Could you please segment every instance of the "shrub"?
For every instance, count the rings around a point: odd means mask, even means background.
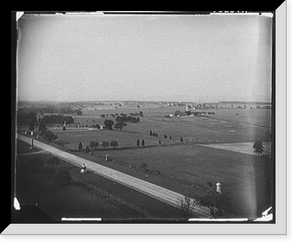
[[[117,141],[115,140],[114,140],[110,142],[110,147],[111,145],[114,149],[119,145]]]
[[[95,141],[90,141],[90,146],[92,150],[94,147],[98,147],[100,145],[99,142]]]
[[[44,133],[43,136],[46,140],[50,142],[57,139],[59,137],[57,136],[51,132],[51,131],[47,129]]]
[[[109,142],[108,141],[104,141],[101,143],[101,147],[105,148],[109,147]]]

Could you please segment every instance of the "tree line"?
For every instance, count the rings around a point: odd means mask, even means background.
[[[88,145],[84,148],[83,144],[80,141],[78,147],[78,151],[83,152],[89,152],[97,147],[101,146],[103,148],[113,147],[114,149],[119,146],[119,143],[115,140],[111,140],[113,141],[102,141],[101,145],[98,141],[90,141],[89,145]]]
[[[46,124],[62,124],[65,122],[68,124],[73,124],[74,122],[74,118],[71,116],[65,116],[61,114],[56,114],[46,115],[42,117],[42,118],[38,120],[37,117],[37,113],[35,112],[27,112],[22,110],[17,112],[17,123],[20,125],[36,125],[40,122],[42,122]]]

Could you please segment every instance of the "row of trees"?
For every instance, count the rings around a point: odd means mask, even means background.
[[[138,138],[137,140],[137,146],[140,146],[140,144],[143,146],[145,146],[145,144],[146,144],[144,139],[142,140],[141,141],[141,143],[140,141]]]
[[[137,113],[131,113],[128,115],[123,113],[117,114],[119,113],[111,114],[110,115],[112,117],[116,117],[120,116],[123,117],[132,116],[143,117],[144,115],[142,111],[138,112],[140,113],[135,112]],[[109,115],[110,114],[102,114],[100,115],[102,118],[109,117]]]
[[[116,122],[123,123],[129,122],[132,123],[136,123],[140,122],[140,118],[139,117],[129,116],[119,116],[116,118]]]
[[[43,116],[43,118],[39,120],[37,120],[37,113],[35,112],[18,111],[17,118],[17,123],[20,125],[26,125],[30,126],[29,130],[33,129],[32,128],[32,126],[36,125],[38,122],[42,122],[46,124],[62,124],[65,122],[68,124],[73,124],[74,122],[74,120],[72,116],[66,116],[59,114],[47,115]]]
[[[89,145],[85,148],[84,148],[82,143],[80,142],[78,146],[78,151],[83,151],[87,152],[86,148],[87,150],[88,148],[88,153],[91,150],[95,149],[97,147],[101,146],[103,148],[113,147],[114,149],[119,146],[119,143],[115,140],[111,140],[113,141],[108,142],[110,141],[103,141],[101,144],[97,141],[90,141]]]
[[[158,134],[153,132],[151,129],[149,135],[153,137],[158,137]],[[169,137],[165,134],[163,135],[164,139],[167,139]],[[171,136],[169,136],[170,140],[174,140],[175,139]],[[183,142],[183,138],[181,136],[180,141]]]
[[[57,115],[47,115],[43,116],[42,120],[41,121],[46,124],[64,124],[62,123],[66,122],[66,124],[73,124],[74,122],[74,118],[71,116],[64,116],[59,114]]]
[[[20,125],[32,125],[34,126],[37,122],[36,112],[27,112],[23,110],[19,110],[17,114],[17,123]]]
[[[108,130],[113,130],[113,128],[123,130],[124,126],[127,126],[127,122],[132,123],[136,123],[140,122],[140,118],[139,117],[127,116],[119,116],[115,119],[116,123],[116,125],[114,121],[110,119],[106,119],[104,122],[105,128]],[[100,126],[99,127],[100,129]]]

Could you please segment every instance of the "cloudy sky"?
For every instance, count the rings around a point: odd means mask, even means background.
[[[271,85],[271,18],[263,16],[235,15],[209,16],[179,15],[40,15],[25,14],[18,20],[17,70],[18,100],[80,101],[87,100],[134,100],[211,101],[270,101]]]

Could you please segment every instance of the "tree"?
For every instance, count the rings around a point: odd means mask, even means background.
[[[114,121],[107,119],[109,120],[105,120],[104,123],[105,127],[109,130],[113,130],[113,128],[112,128],[114,124]]]
[[[105,148],[109,147],[109,142],[108,141],[104,141],[101,143],[101,147]]]
[[[183,198],[179,199],[179,203],[181,206],[182,211],[184,212],[185,218],[190,218],[192,216],[191,207],[193,206],[193,202],[192,199],[186,196]]]
[[[52,141],[57,139],[59,137],[57,136],[47,129],[44,133],[43,136],[47,141],[52,142]]]
[[[90,146],[86,146],[85,150],[84,151],[85,153],[89,153],[91,151],[89,147]]]
[[[142,146],[145,146],[145,140],[143,138],[142,142]]]
[[[178,110],[177,111],[176,110],[174,114],[176,117],[180,116],[180,113],[182,113]]]
[[[256,141],[258,142],[255,142],[253,146],[254,150],[254,152],[258,154],[258,156],[263,153],[264,149],[263,143],[260,141]]]
[[[198,198],[193,203],[197,206],[203,206],[209,208],[212,216],[216,218],[218,218],[222,216],[228,210],[229,206],[227,195],[223,193],[221,194],[217,192],[213,184],[209,181],[207,181],[207,185],[211,188],[209,188],[209,192],[205,195]]]
[[[183,142],[183,138],[181,136],[180,141]]]
[[[80,142],[78,146],[78,151],[82,151],[83,147],[82,143]]]
[[[66,124],[73,124],[74,122],[74,118],[71,116],[63,116],[61,117],[62,119],[62,123],[66,122]]]
[[[140,142],[138,138],[137,140],[137,146],[141,145],[140,144]]]
[[[152,130],[150,130],[150,134],[148,135],[152,136]]]
[[[110,147],[111,145],[114,149],[119,145],[117,141],[115,140],[114,140],[110,142]]]
[[[34,121],[30,120],[29,120],[28,124],[29,126],[29,130],[32,131],[34,130],[34,123],[35,125]]]
[[[188,116],[192,115],[192,112],[190,111],[186,111],[186,115]]]
[[[122,122],[117,122],[114,126],[115,129],[119,129],[122,130],[123,129],[124,123]]]
[[[208,194],[199,198],[195,201],[195,204],[199,206],[203,206],[209,208],[213,217],[218,218],[220,217],[227,211],[228,207],[228,200],[226,200],[226,196],[224,194],[220,194],[216,192],[212,192]]]
[[[99,144],[97,141],[90,141],[90,146],[92,150],[95,146],[96,147],[100,145]]]
[[[47,129],[45,124],[43,124],[45,123],[41,121],[39,125],[39,131],[43,134]]]
[[[105,116],[105,114],[101,114],[101,117],[104,118]]]

